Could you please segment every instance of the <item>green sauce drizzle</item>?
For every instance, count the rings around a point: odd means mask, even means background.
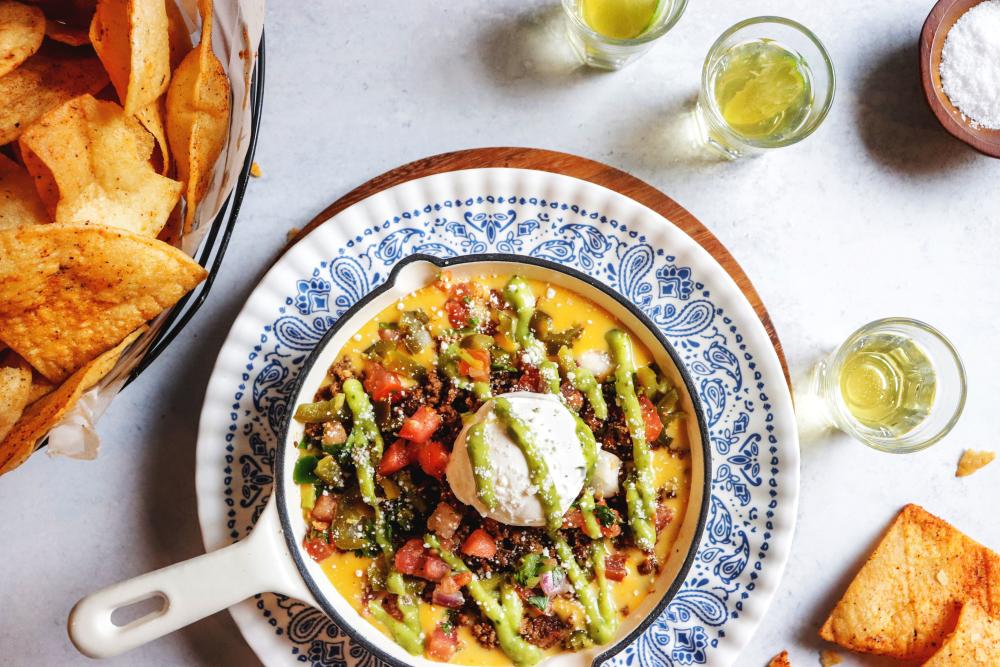
[[[530,330],[530,323],[536,304],[536,299],[530,287],[524,279],[519,276],[514,276],[507,284],[503,291],[504,296],[507,301],[514,309],[517,317],[515,329],[515,338],[522,347],[528,348],[538,344]]]
[[[504,424],[508,433],[521,450],[527,463],[530,481],[536,487],[546,515],[546,525],[550,531],[558,531],[562,525],[561,501],[554,484],[550,477],[548,467],[538,450],[527,424],[513,414],[510,402],[504,398],[495,398],[493,411]]]
[[[576,561],[571,548],[559,532],[562,522],[559,497],[552,482],[549,478],[548,467],[539,454],[527,426],[511,413],[509,401],[500,397],[494,401],[494,409],[498,417],[505,422],[511,436],[521,449],[528,465],[530,479],[538,490],[538,496],[545,510],[550,537],[554,542],[558,556],[563,565],[580,601],[584,608],[587,621],[588,635],[598,643],[606,643],[612,639],[617,625],[617,620],[613,609],[605,615],[588,579]]]
[[[589,581],[577,562],[569,545],[560,534],[556,533],[551,535],[556,551],[569,579],[573,585],[577,596],[584,608],[587,626],[588,634],[596,643],[603,644],[608,642],[613,638],[617,625],[617,618],[613,609],[607,614],[603,613],[599,602]]]
[[[477,490],[477,496],[486,507],[491,510],[497,508],[497,502],[489,460],[489,447],[485,437],[485,422],[478,422],[469,429],[466,440],[466,447],[472,468]]]
[[[602,534],[600,525],[594,513],[595,506],[594,493],[591,487],[587,486],[584,490],[579,501],[579,506],[583,518],[585,534],[592,539],[596,539],[600,538]]]
[[[395,641],[411,654],[420,656],[424,648],[424,635],[419,619],[418,603],[407,589],[402,574],[393,568],[393,551],[381,505],[375,491],[374,475],[375,469],[373,461],[379,461],[382,455],[383,441],[378,428],[374,421],[374,410],[370,400],[359,381],[352,378],[344,381],[343,388],[347,403],[354,417],[354,427],[349,437],[352,447],[353,458],[357,471],[359,486],[363,500],[373,509],[375,517],[375,537],[390,570],[385,584],[388,591],[398,596],[398,606],[405,620],[401,622],[393,618],[376,602],[369,603],[368,610],[378,620],[388,627]]]
[[[602,616],[606,619],[614,619],[615,626],[617,624],[617,619],[615,606],[612,595],[610,583],[606,576],[606,571],[605,559],[609,553],[606,539],[595,543],[592,558],[592,562],[597,580],[599,593],[599,606]]]
[[[646,440],[644,419],[632,377],[636,371],[630,336],[621,330],[613,329],[607,333],[606,338],[616,364],[615,375],[616,394],[623,411],[631,437],[635,470],[635,480],[631,502],[627,484],[627,498],[629,509],[629,521],[637,545],[646,552],[655,547],[655,529],[651,520],[655,515],[655,490],[653,480],[652,455]]]
[[[508,601],[506,594],[502,605],[493,594],[475,575],[466,586],[470,594],[482,612],[493,624],[502,650],[519,667],[529,667],[540,661],[543,655],[539,649],[519,636],[520,618],[520,602]],[[427,534],[424,538],[425,543],[437,551],[442,559],[456,572],[470,571],[462,559],[452,552],[444,549],[434,534]]]
[[[575,388],[586,396],[597,418],[601,420],[608,419],[608,409],[600,385],[590,370],[581,367],[577,364],[568,347],[564,346],[559,349],[558,355],[559,363],[564,373]]]

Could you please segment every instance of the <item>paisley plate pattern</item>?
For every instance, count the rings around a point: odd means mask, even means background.
[[[383,282],[396,261],[416,252],[446,257],[481,252],[517,253],[546,259],[584,271],[623,294],[646,313],[672,342],[694,380],[706,413],[714,460],[706,530],[686,582],[661,616],[644,634],[606,665],[730,665],[759,622],[779,581],[791,542],[798,490],[798,446],[790,400],[778,360],[763,327],[732,280],[701,247],[659,215],[614,192],[570,177],[524,170],[483,169],[446,174],[413,181],[374,196],[342,212],[309,235],[279,261],[250,298],[220,354],[203,410],[198,456],[199,512],[207,549],[214,549],[247,535],[271,491],[275,444],[298,368],[329,327],[351,305]],[[242,631],[264,663],[370,667],[383,663],[348,638],[320,611],[293,599],[267,593],[231,609]]]

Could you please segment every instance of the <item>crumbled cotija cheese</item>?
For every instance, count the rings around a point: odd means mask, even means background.
[[[985,0],[964,13],[949,31],[943,47],[940,72],[943,90],[951,101],[973,126],[1000,130],[1000,0]]]

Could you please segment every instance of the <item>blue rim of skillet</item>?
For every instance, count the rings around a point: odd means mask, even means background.
[[[684,383],[693,406],[701,439],[703,462],[703,484],[701,505],[688,553],[670,585],[654,608],[628,635],[617,639],[613,646],[593,658],[592,667],[596,667],[618,654],[648,629],[659,617],[681,587],[694,560],[704,531],[711,492],[711,459],[710,442],[703,409],[693,382],[674,349],[664,335],[638,308],[619,293],[587,274],[546,260],[506,253],[482,253],[449,258],[443,258],[422,254],[412,254],[395,264],[384,283],[363,297],[340,316],[325,334],[301,367],[290,395],[295,402],[299,401],[305,379],[330,340],[366,305],[393,287],[402,269],[415,262],[427,262],[441,269],[479,262],[499,262],[529,265],[545,268],[581,281],[613,299],[638,319],[669,355]],[[366,638],[334,609],[308,570],[302,558],[300,546],[295,540],[290,516],[286,511],[285,446],[294,410],[289,407],[277,443],[274,467],[279,517],[289,552],[301,577],[324,613],[328,615],[342,631],[381,660],[393,667],[411,667],[407,663],[396,658]]]

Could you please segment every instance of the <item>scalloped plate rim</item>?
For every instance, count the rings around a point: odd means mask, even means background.
[[[212,441],[218,441],[218,425],[211,420],[225,414],[233,385],[225,383],[243,372],[246,351],[256,343],[248,325],[268,322],[274,315],[264,306],[267,299],[282,299],[286,296],[277,284],[280,277],[302,275],[291,268],[316,250],[310,246],[321,244],[335,220],[348,220],[369,210],[384,211],[387,203],[430,189],[461,191],[467,179],[482,178],[485,186],[512,178],[526,178],[536,196],[556,191],[561,199],[572,201],[595,197],[642,212],[640,226],[666,225],[675,241],[670,250],[698,267],[700,274],[712,274],[712,291],[736,309],[743,340],[752,340],[756,363],[772,394],[767,398],[781,418],[771,425],[780,435],[783,482],[772,496],[775,507],[771,549],[755,583],[753,614],[741,610],[738,618],[725,618],[725,649],[714,649],[705,665],[732,665],[765,615],[781,581],[793,541],[799,494],[799,450],[791,398],[777,354],[760,320],[732,278],[703,247],[659,213],[615,191],[581,179],[541,170],[498,168],[479,168],[446,172],[410,180],[374,194],[340,211],[294,244],[274,263],[251,293],[227,335],[214,366],[206,393],[199,428],[196,473],[199,524],[206,549],[214,549],[229,543],[223,528],[225,509],[219,493],[218,451],[212,451]],[[265,665],[295,663],[283,639],[268,626],[252,598],[229,609],[248,643]],[[521,186],[521,195],[527,194],[528,186]],[[381,213],[368,219],[383,218]]]

